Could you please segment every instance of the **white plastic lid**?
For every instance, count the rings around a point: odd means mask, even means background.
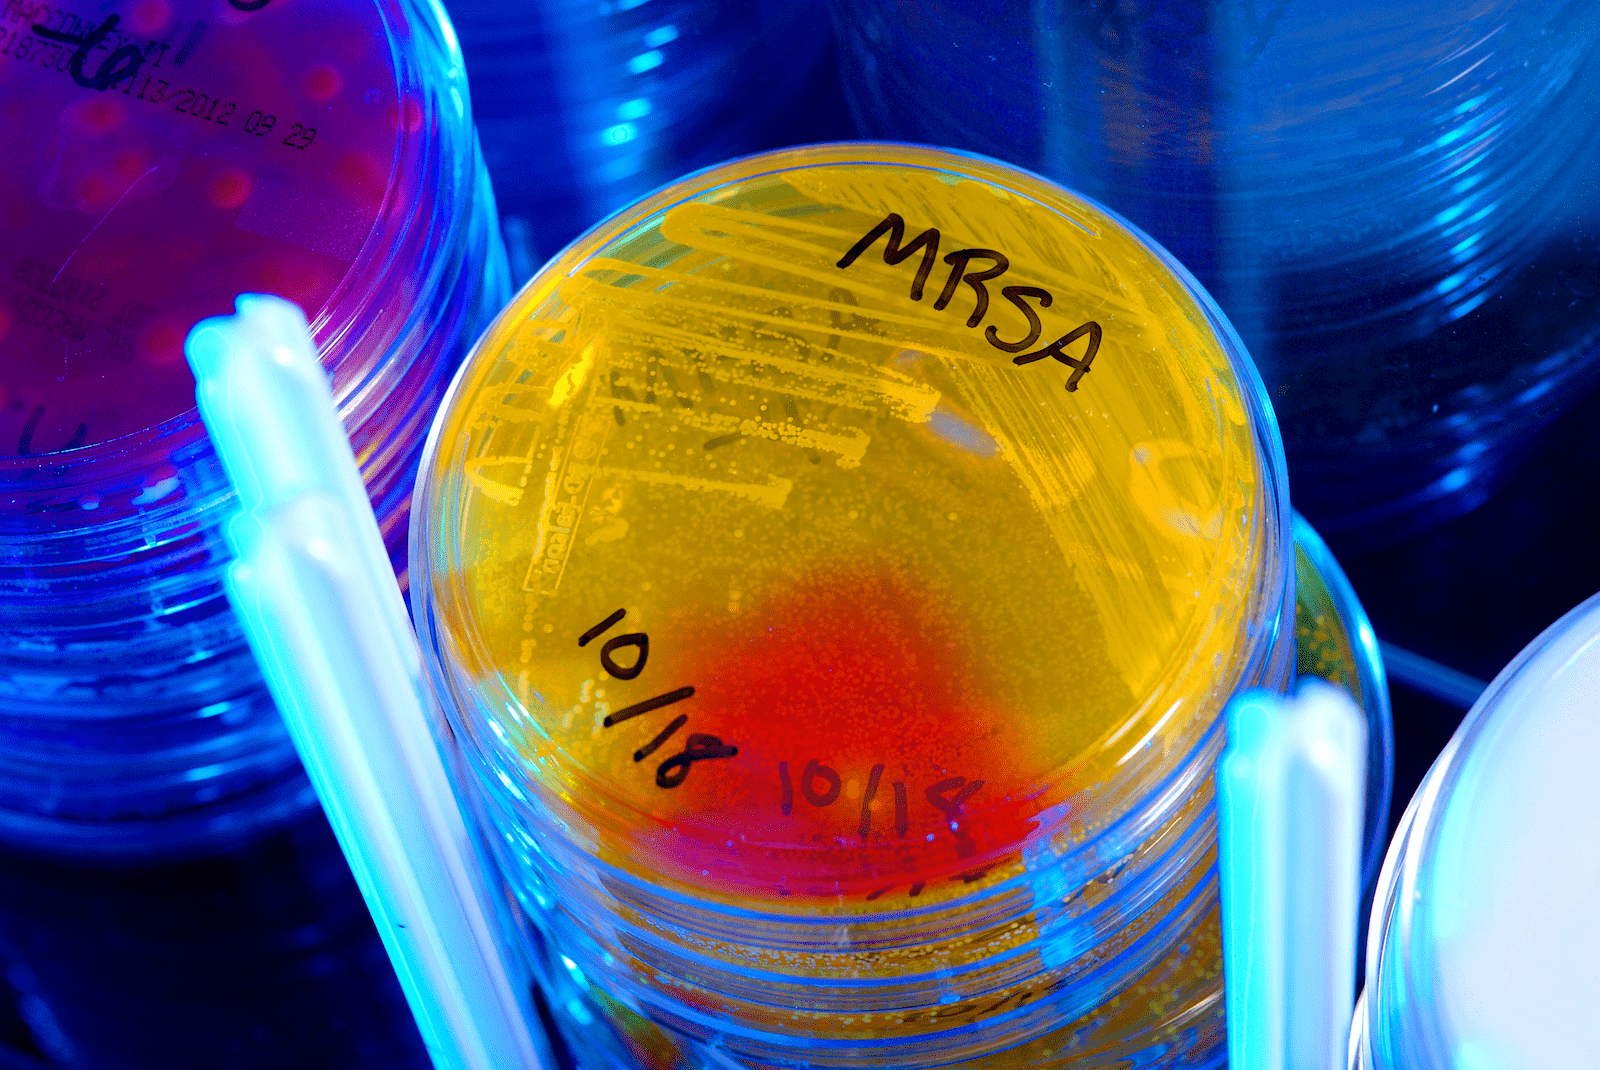
[[[1600,750],[1600,598],[1596,596],[1546,631],[1496,680],[1420,792],[1407,847],[1421,856],[1399,859],[1404,883],[1390,902],[1395,914],[1385,934],[1383,955],[1405,958],[1407,1000],[1394,1001],[1387,983],[1379,982],[1389,1007],[1379,1031],[1400,1030],[1376,1045],[1392,1053],[1433,1051],[1422,1061],[1462,1070],[1511,1070],[1592,1065],[1600,1048],[1600,1013],[1595,1013],[1595,963],[1600,960],[1600,785],[1594,758]]]

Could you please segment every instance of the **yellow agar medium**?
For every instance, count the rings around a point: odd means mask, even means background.
[[[1123,767],[1188,754],[1236,685],[1272,537],[1261,451],[1239,380],[1213,324],[1172,269],[1110,215],[1056,187],[997,164],[927,148],[856,145],[793,150],[738,162],[680,182],[578,242],[534,279],[481,341],[435,434],[432,582],[444,648],[495,712],[476,745],[512,753],[526,789],[560,810],[573,836],[606,863],[724,900],[870,910],[952,895],[1015,865],[1018,850],[1087,788],[1116,781]]]

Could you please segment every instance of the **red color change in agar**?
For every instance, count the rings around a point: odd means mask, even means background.
[[[902,568],[866,565],[814,569],[751,610],[727,619],[684,619],[671,629],[685,645],[685,656],[670,658],[671,677],[695,686],[693,699],[654,714],[632,730],[642,744],[681,711],[689,720],[651,756],[650,771],[701,733],[738,747],[737,756],[694,762],[681,787],[656,792],[656,817],[668,828],[654,844],[666,865],[689,869],[688,880],[729,882],[745,893],[866,896],[919,894],[929,882],[965,879],[1017,847],[1033,828],[1039,774],[1018,745],[1017,712],[996,704],[987,680],[1002,667],[980,665],[960,610],[923,591]]]

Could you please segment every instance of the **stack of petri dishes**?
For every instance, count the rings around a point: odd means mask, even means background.
[[[1593,906],[1600,893],[1600,852],[1591,833],[1600,814],[1600,793],[1590,760],[1600,736],[1600,595],[1577,607],[1535,639],[1491,684],[1430,770],[1401,820],[1382,872],[1368,939],[1366,986],[1352,1025],[1351,1067],[1357,1070],[1514,1070],[1587,1064],[1600,1042],[1600,1023],[1592,1012],[1593,964],[1600,948]]]
[[[1530,452],[1531,435],[1600,374],[1600,244],[1592,157],[1600,138],[1600,8],[1580,0],[1498,0],[1469,4],[1366,0],[1338,5],[1200,2],[1184,4],[985,0],[904,5],[878,0],[831,0],[844,41],[847,96],[863,133],[981,151],[1029,167],[1104,201],[1165,244],[1210,290],[1252,351],[1282,424],[1298,504],[1324,531],[1374,541],[1398,537],[1475,506]]]
[[[835,137],[848,134],[832,66],[832,30],[823,0],[526,0],[512,5],[488,0],[451,0],[447,5],[465,53],[486,160],[523,278],[592,224],[682,174],[743,153],[816,138],[814,125],[837,114]]]
[[[1239,341],[1191,277],[1164,251],[1093,202],[995,161],[901,144],[802,148],[736,161],[678,182],[594,229],[535,277],[479,343],[433,428],[413,511],[414,609],[435,686],[557,1022],[582,1066],[1197,1066],[1225,1060],[1211,781],[1226,700],[1242,687],[1286,688],[1294,672],[1296,581],[1283,461],[1270,409]],[[1371,717],[1388,716],[1365,622],[1338,616],[1349,590],[1315,553],[1305,557],[1327,670],[1346,668]]]
[[[213,850],[305,813],[316,804],[219,584],[228,553],[216,527],[231,493],[198,420],[182,343],[193,321],[229,310],[239,291],[278,292],[307,310],[396,567],[403,577],[409,496],[426,425],[464,349],[505,300],[509,282],[492,197],[473,133],[461,58],[440,7],[422,0],[86,0],[52,6],[9,5],[0,24],[0,195],[7,236],[0,254],[0,821],[0,842],[91,856]]]

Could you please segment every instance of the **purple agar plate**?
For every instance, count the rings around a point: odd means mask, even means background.
[[[87,0],[58,5],[9,4],[0,21],[0,435],[0,840],[38,848],[96,855],[206,850],[241,840],[315,805],[310,789],[220,588],[227,552],[217,527],[232,496],[198,418],[182,341],[195,320],[230,310],[239,291],[278,292],[306,310],[396,568],[402,574],[411,482],[428,422],[456,364],[509,293],[493,200],[474,135],[459,51],[441,8],[421,0]]]

